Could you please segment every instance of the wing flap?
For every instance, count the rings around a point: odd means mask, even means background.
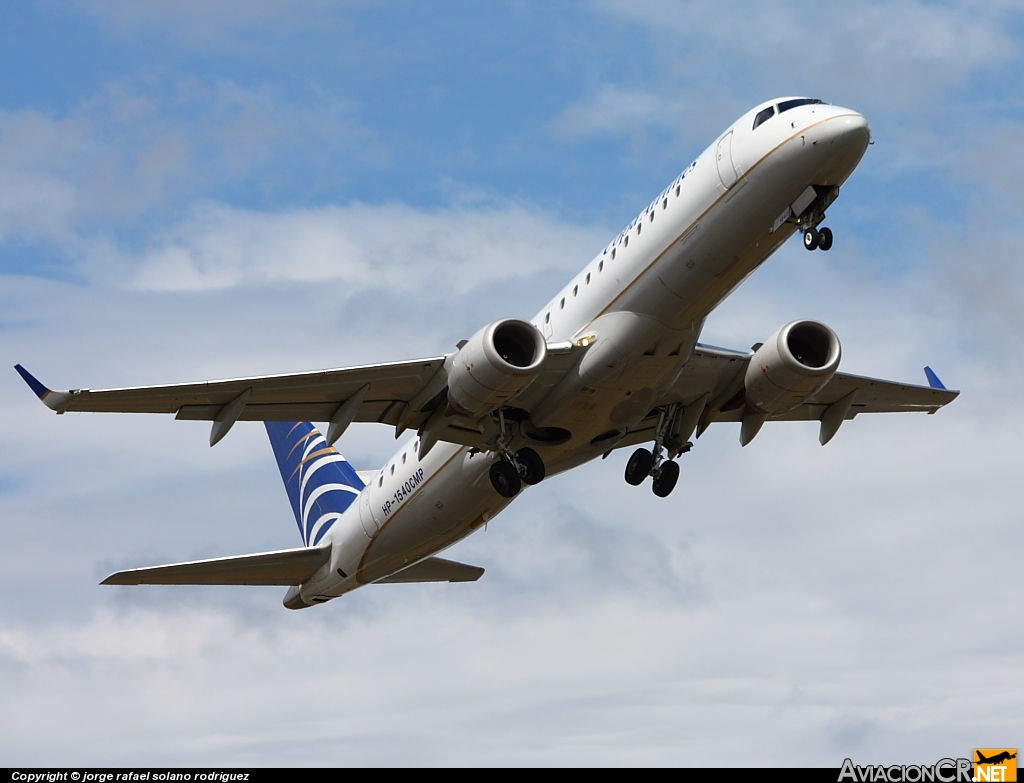
[[[117,572],[107,577],[101,584],[110,585],[267,585],[290,586],[301,584],[312,576],[329,560],[331,550],[329,546],[301,548],[140,568]]]
[[[431,557],[417,563],[397,573],[379,580],[375,584],[413,583],[432,582],[469,582],[478,580],[483,574],[485,569],[437,557]]]

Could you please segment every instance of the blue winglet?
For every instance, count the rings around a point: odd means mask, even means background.
[[[924,370],[926,376],[930,387],[932,388],[945,390],[946,388],[938,377],[930,367],[926,366]]]
[[[21,365],[17,364],[15,368],[19,374],[40,400],[43,400],[51,390],[46,387],[37,379],[32,375]]]

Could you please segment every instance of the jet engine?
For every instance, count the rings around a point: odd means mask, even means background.
[[[539,373],[547,354],[546,341],[538,329],[530,323],[516,319],[506,319],[492,323],[480,330],[458,350],[448,375],[448,400],[453,408],[466,415],[477,417],[499,408],[529,385]]]
[[[804,320],[790,323],[780,328],[763,344],[757,348],[748,365],[744,379],[746,400],[749,409],[768,414],[780,414],[791,410],[828,383],[837,370],[841,356],[841,347],[837,336],[829,327],[816,321]]]

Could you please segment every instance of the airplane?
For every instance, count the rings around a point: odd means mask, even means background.
[[[287,585],[283,604],[293,610],[321,604],[367,584],[476,581],[484,569],[437,557],[438,553],[486,525],[528,486],[622,448],[636,447],[625,468],[625,481],[635,487],[650,478],[654,495],[668,497],[680,474],[678,459],[712,423],[738,422],[742,447],[750,444],[766,421],[820,421],[819,443],[828,444],[843,423],[863,413],[913,411],[933,413],[957,397],[926,367],[927,387],[840,373],[841,343],[832,329],[815,320],[792,320],[746,352],[699,343],[708,314],[797,231],[806,249],[829,251],[835,237],[821,222],[872,141],[868,121],[856,111],[805,97],[783,97],[752,108],[722,133],[529,321],[509,316],[488,324],[447,354],[411,361],[207,382],[101,390],[52,391],[19,365],[15,368],[46,406],[60,414],[72,411],[174,413],[177,419],[211,421],[210,446],[222,439],[237,421],[264,421],[304,545],[294,549],[119,571],[102,584]],[[353,422],[382,422],[407,439],[378,472],[357,472],[333,446]],[[325,434],[311,422],[327,422]]]
[[[988,764],[997,765],[1003,762],[1017,758],[1016,757],[1016,753],[1011,753],[1005,750],[997,754],[990,758],[986,758],[981,752],[976,750],[977,759],[975,763],[980,764]]]

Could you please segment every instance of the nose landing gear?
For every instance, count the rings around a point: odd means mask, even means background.
[[[832,246],[833,242],[833,232],[828,227],[824,227],[817,229],[810,227],[805,230],[803,236],[804,247],[808,250],[812,250],[819,249],[825,251],[829,250]]]

